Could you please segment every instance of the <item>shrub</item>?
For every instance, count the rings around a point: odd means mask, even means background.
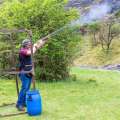
[[[40,38],[47,35],[52,32],[62,27],[68,23],[72,20],[77,17],[77,13],[76,10],[72,9],[70,11],[66,11],[64,8],[65,4],[63,0],[26,0],[22,1],[18,0],[14,0],[11,2],[5,2],[0,9],[0,27],[3,28],[3,27],[10,28],[24,28],[31,29],[33,32],[33,40],[34,42]],[[69,76],[69,71],[68,66],[69,66],[72,59],[73,49],[75,48],[75,44],[79,41],[80,37],[79,35],[73,34],[72,33],[72,29],[70,28],[71,29],[66,29],[58,34],[50,38],[48,42],[43,48],[39,50],[35,56],[36,60],[35,62],[37,79],[48,80],[59,80],[64,79]],[[25,34],[20,36],[19,35],[15,37],[19,40],[19,41],[24,38]]]

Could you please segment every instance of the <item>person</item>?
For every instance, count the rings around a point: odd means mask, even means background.
[[[16,108],[20,111],[25,111],[26,103],[26,92],[29,91],[31,85],[32,77],[33,75],[31,71],[32,71],[32,60],[31,56],[32,54],[31,47],[33,47],[33,54],[40,48],[45,44],[48,38],[49,37],[45,37],[45,38],[38,40],[38,42],[37,42],[32,46],[31,40],[27,39],[23,40],[21,50],[20,48],[19,55],[19,61],[20,65],[19,69],[20,69],[19,77],[21,81],[21,88],[20,92],[18,96],[18,99],[16,104]]]

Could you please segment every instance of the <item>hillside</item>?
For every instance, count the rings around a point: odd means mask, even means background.
[[[102,66],[111,65],[120,64],[120,41],[119,43],[120,39],[120,35],[119,37],[114,39],[111,45],[110,51],[109,52],[105,52],[100,45],[99,45],[95,47],[91,47],[91,37],[89,36],[85,36],[83,40],[81,47],[80,45],[79,52],[77,54],[76,59],[74,61],[74,65],[77,66]]]

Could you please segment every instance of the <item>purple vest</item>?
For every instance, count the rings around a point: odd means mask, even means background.
[[[19,55],[20,69],[21,70],[28,71],[32,70],[32,60],[31,56],[26,55],[21,52],[21,51],[20,49]]]

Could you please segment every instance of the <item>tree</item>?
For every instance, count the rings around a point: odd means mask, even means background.
[[[90,31],[93,36],[92,41],[92,45],[95,46],[99,43],[97,37],[98,33],[100,29],[100,27],[99,23],[95,23],[90,25],[89,26]]]
[[[120,25],[115,23],[112,21],[108,22],[110,23],[106,23],[102,24],[100,29],[99,36],[100,41],[103,49],[106,49],[108,51],[110,48],[110,46],[114,38],[117,37],[120,33],[119,26]]]

